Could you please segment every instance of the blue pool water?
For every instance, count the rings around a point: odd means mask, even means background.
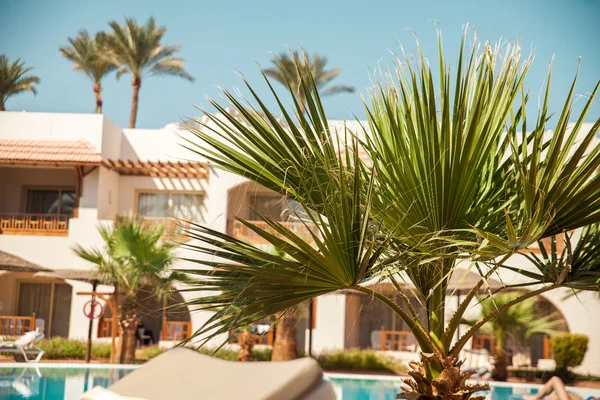
[[[78,400],[81,394],[95,386],[107,387],[132,371],[131,367],[126,369],[90,368],[58,368],[29,366],[24,368],[20,365],[16,367],[0,367],[0,400]]]
[[[78,400],[82,393],[96,386],[107,387],[131,372],[134,368],[111,368],[51,367],[45,366],[41,367],[17,365],[0,366],[0,400]],[[331,379],[340,400],[393,400],[399,391],[400,381],[396,379],[364,379],[348,378],[332,374]],[[532,394],[537,392],[539,386],[512,384],[493,384],[490,391],[484,394],[491,400],[516,400],[521,399],[523,394]],[[578,393],[585,398],[590,394]]]
[[[346,400],[394,400],[399,390],[400,382],[397,380],[376,380],[366,379],[362,380],[354,379],[349,379],[331,378],[339,398]],[[538,389],[534,387],[521,385],[507,385],[503,384],[502,386],[492,386],[491,391],[482,393],[489,399],[496,400],[513,400],[522,399],[522,394],[532,394],[536,393]]]

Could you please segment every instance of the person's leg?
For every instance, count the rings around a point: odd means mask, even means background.
[[[524,396],[524,398],[534,400],[539,400],[550,395],[550,394],[554,393],[558,400],[575,400],[569,394],[566,390],[565,386],[562,380],[556,376],[549,379],[540,391],[533,396]]]

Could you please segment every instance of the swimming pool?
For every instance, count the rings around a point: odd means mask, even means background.
[[[0,400],[79,400],[81,394],[95,386],[107,387],[132,371],[136,366],[91,365],[90,367],[73,364],[40,364],[36,365],[10,364],[0,364]],[[325,374],[331,379],[339,400],[394,400],[400,384],[400,379],[395,377],[362,375],[334,374]],[[535,393],[540,386],[508,383],[491,383],[492,389],[487,395],[494,400],[504,400],[521,398],[523,394]],[[594,389],[571,389],[584,398],[594,394]]]
[[[135,366],[116,367],[108,365],[93,365],[89,368],[86,366],[82,367],[76,364],[66,364],[58,366],[45,364],[34,365],[12,364],[2,364],[0,368],[0,400],[78,400],[85,391],[99,385],[106,387],[115,382],[133,370]]]
[[[334,385],[338,399],[347,400],[394,400],[401,384],[400,378],[383,376],[337,374],[331,373],[328,376]],[[532,394],[536,393],[542,385],[499,382],[490,382],[491,391],[482,393],[489,399],[496,400],[511,400],[522,399],[523,394]],[[584,399],[595,394],[597,396],[598,389],[574,388],[569,387],[568,390],[579,395]]]

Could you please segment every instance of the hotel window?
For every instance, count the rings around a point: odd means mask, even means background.
[[[204,195],[200,194],[192,193],[164,192],[138,192],[138,199],[137,216],[151,219],[154,218],[168,218],[172,217],[189,221],[198,222],[204,222],[202,209],[204,201]]]
[[[39,214],[52,214],[71,215],[74,213],[75,205],[75,191],[72,189],[27,189],[26,213]]]
[[[255,221],[259,221],[263,219],[260,217],[266,217],[278,221],[282,220],[283,201],[283,197],[279,196],[267,196],[253,195],[250,199],[250,220]]]

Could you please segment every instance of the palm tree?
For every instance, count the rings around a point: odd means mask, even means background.
[[[296,62],[309,66],[310,73],[314,80],[315,84],[321,95],[329,95],[338,94],[344,92],[354,92],[354,87],[343,85],[336,85],[325,88],[323,88],[333,80],[341,73],[341,69],[337,68],[328,70],[325,68],[327,63],[327,58],[315,54],[312,58],[305,54],[301,57],[296,50],[292,55],[284,52],[279,55],[274,57],[272,61],[274,67],[263,70],[265,74],[286,86],[289,86],[295,89],[301,112],[305,113],[305,102],[306,96],[304,92],[305,87],[300,83],[303,81],[308,83],[307,70],[301,75],[297,67]]]
[[[511,307],[506,308],[505,305],[519,298],[523,293],[505,293],[479,299],[481,306],[481,315],[478,319],[485,318],[485,316],[499,310],[494,318],[480,328],[482,332],[495,335],[496,341],[494,360],[493,380],[506,381],[508,377],[507,365],[506,344],[508,337],[521,342],[526,342],[535,334],[553,334],[559,322],[554,315],[541,315],[536,309],[537,299],[531,298],[515,304]],[[466,321],[471,325],[471,321]]]
[[[298,311],[296,306],[292,306],[284,313],[277,313],[276,316],[278,320],[275,326],[275,338],[272,351],[272,361],[284,361],[296,359],[298,357],[297,350],[297,328],[298,322],[297,313]]]
[[[144,78],[152,76],[159,76],[166,75],[177,76],[193,82],[194,78],[184,70],[184,59],[173,55],[179,51],[180,46],[166,46],[160,43],[167,28],[156,26],[155,18],[150,18],[145,25],[139,25],[134,18],[126,18],[125,24],[121,25],[114,21],[109,22],[112,32],[104,36],[108,50],[106,57],[111,63],[118,67],[117,78],[129,72],[132,76],[133,96],[129,128],[135,128],[137,116],[139,92]]]
[[[25,63],[18,59],[11,63],[7,56],[3,54],[0,57],[0,111],[5,111],[8,98],[22,92],[31,92],[35,95],[37,93],[34,85],[39,84],[40,80],[36,75],[25,75],[33,69],[33,67],[25,67]]]
[[[92,38],[86,30],[81,30],[76,38],[67,38],[71,46],[65,46],[58,48],[62,55],[73,63],[73,70],[83,72],[93,83],[93,89],[96,100],[96,107],[95,112],[99,114],[102,113],[102,107],[103,103],[101,94],[102,90],[102,81],[106,76],[117,68],[115,65],[107,61],[105,57],[106,51],[102,39],[105,35],[98,33]]]
[[[102,225],[97,228],[104,241],[104,248],[85,248],[79,245],[74,246],[74,252],[80,257],[94,264],[96,268],[104,277],[104,281],[115,286],[115,296],[120,297],[120,293],[125,293],[125,298],[118,302],[118,322],[122,348],[120,360],[127,363],[133,362],[135,358],[137,321],[139,315],[136,297],[139,290],[145,286],[153,287],[158,296],[163,296],[168,290],[172,290],[175,282],[185,282],[187,278],[182,274],[171,269],[174,259],[175,244],[161,240],[166,227],[150,227],[135,220],[127,218],[118,220],[112,228]]]
[[[600,165],[600,146],[590,147],[600,127],[600,118],[587,133],[582,128],[600,81],[579,115],[572,114],[574,83],[557,118],[552,136],[546,134],[552,112],[548,111],[549,85],[543,94],[540,109],[535,119],[526,119],[528,98],[523,86],[532,58],[522,56],[519,45],[507,43],[494,47],[474,39],[470,45],[465,31],[453,77],[446,63],[440,34],[436,78],[420,47],[416,58],[399,58],[395,71],[383,74],[365,100],[367,123],[330,127],[311,70],[296,59],[297,73],[308,78],[300,84],[306,97],[306,114],[300,107],[297,87],[286,86],[294,101],[294,113],[284,107],[279,94],[270,87],[277,108],[271,111],[253,89],[251,102],[224,89],[227,106],[211,101],[219,115],[204,109],[205,119],[188,129],[199,138],[195,150],[216,168],[235,173],[288,197],[302,208],[307,229],[315,233],[310,243],[280,222],[264,217],[268,231],[246,220],[239,220],[285,256],[262,249],[201,225],[194,225],[190,237],[198,241],[190,248],[215,258],[198,257],[196,262],[205,268],[196,270],[198,294],[188,305],[216,311],[214,316],[194,334],[205,341],[324,294],[345,290],[373,297],[387,306],[409,327],[421,350],[420,362],[411,363],[411,377],[400,396],[411,399],[442,398],[467,399],[488,385],[466,385],[470,373],[460,372],[459,352],[478,330],[505,309],[540,294],[562,287],[599,291],[600,263],[574,262],[581,259],[599,260],[589,255],[599,248],[577,246],[561,263],[543,263],[540,274],[514,269],[529,279],[526,293],[481,318],[455,342],[454,337],[464,315],[491,276],[506,266],[506,261],[536,241],[600,222],[600,178],[595,172]],[[481,279],[464,297],[452,318],[444,319],[448,283],[458,262],[476,262]],[[422,323],[399,282],[407,278],[425,304],[426,318]],[[396,287],[397,297],[407,302],[402,308],[377,288],[364,284],[373,279],[385,279]],[[233,107],[239,114],[227,112],[226,107]],[[205,289],[219,294],[206,297]]]

